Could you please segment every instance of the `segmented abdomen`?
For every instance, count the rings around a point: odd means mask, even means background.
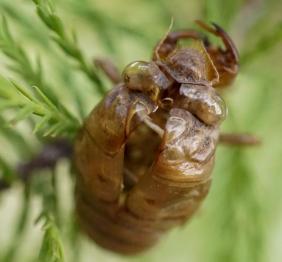
[[[117,87],[107,95],[105,99],[94,109],[87,120],[76,141],[75,152],[75,158],[78,171],[76,198],[78,215],[81,225],[91,238],[105,248],[124,254],[134,254],[153,246],[166,231],[172,227],[184,223],[197,209],[208,192],[210,184],[210,176],[214,160],[214,154],[218,136],[217,128],[205,125],[185,109],[171,109],[164,126],[165,133],[155,151],[153,161],[141,177],[137,177],[138,181],[129,187],[123,186],[128,164],[127,157],[130,152],[125,153],[125,146],[134,128],[128,127],[132,118],[130,116],[137,98],[132,96],[122,87]],[[148,137],[144,140],[156,139],[150,131],[141,133]],[[151,152],[144,152],[145,155]]]

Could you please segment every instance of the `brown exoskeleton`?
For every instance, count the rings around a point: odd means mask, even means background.
[[[76,140],[75,147],[75,161],[78,172],[76,198],[78,215],[81,225],[91,238],[105,248],[126,254],[134,254],[153,246],[164,233],[171,228],[186,222],[198,208],[209,191],[216,147],[220,139],[219,126],[226,116],[226,105],[214,87],[228,86],[236,76],[238,69],[238,53],[230,37],[218,25],[208,26],[202,22],[198,22],[203,28],[221,38],[226,49],[215,48],[197,32],[191,30],[168,33],[159,43],[154,50],[152,62],[137,61],[130,64],[125,68],[121,79],[114,68],[101,60],[97,62],[111,78],[116,85],[93,110],[85,122]],[[221,137],[223,142],[248,144],[257,143],[252,137],[225,134]],[[190,47],[178,47],[178,41],[184,38],[195,39]]]

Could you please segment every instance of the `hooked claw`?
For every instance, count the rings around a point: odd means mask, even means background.
[[[225,50],[223,50],[219,47],[215,47],[211,45],[207,38],[204,43],[208,53],[211,57],[214,64],[219,74],[219,82],[214,86],[221,87],[226,86],[232,83],[238,72],[239,64],[239,54],[237,49],[234,43],[230,37],[220,26],[215,23],[210,23],[213,25],[211,26],[199,20],[194,21],[202,28],[207,31],[221,38],[225,46]]]

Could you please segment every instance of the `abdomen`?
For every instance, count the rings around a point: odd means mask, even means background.
[[[125,189],[123,185],[127,166],[136,166],[136,162],[132,165],[127,160],[130,150],[126,156],[124,150],[127,140],[123,135],[125,126],[120,120],[115,124],[119,124],[116,132],[105,132],[99,113],[105,109],[106,99],[92,112],[85,125],[89,130],[83,129],[76,143],[76,164],[79,172],[77,183],[77,209],[80,223],[89,236],[100,245],[105,248],[124,254],[134,254],[152,247],[167,230],[188,220],[197,209],[208,192],[210,184],[210,176],[213,165],[215,148],[219,131],[215,128],[206,126],[191,114],[183,109],[172,109],[164,126],[165,134],[151,154],[155,155],[143,175],[138,174],[136,183]],[[145,142],[157,138],[149,131],[143,133]],[[110,121],[113,115],[104,114],[103,121]],[[96,136],[92,140],[91,133]],[[126,118],[126,109],[123,117]]]

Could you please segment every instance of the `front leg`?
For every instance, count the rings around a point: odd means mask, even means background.
[[[94,60],[94,64],[103,71],[106,76],[110,79],[113,84],[117,84],[121,82],[121,75],[118,69],[111,60],[104,58],[97,58],[95,59]]]
[[[219,82],[214,84],[215,87],[223,87],[227,86],[231,84],[235,78],[238,72],[239,66],[239,55],[236,47],[234,43],[230,37],[221,27],[214,23],[212,23],[213,26],[208,25],[201,21],[198,20],[195,22],[205,30],[221,38],[224,44],[225,48],[224,50],[218,47],[212,46],[206,38],[204,43],[207,50],[219,74]]]
[[[154,50],[153,55],[153,60],[157,60],[166,58],[177,46],[178,42],[179,41],[183,39],[187,39],[204,40],[204,36],[200,33],[194,30],[190,29],[186,30],[182,30],[178,31],[170,32],[158,43]]]
[[[261,143],[260,139],[253,135],[244,133],[221,133],[219,137],[219,142],[222,144],[232,146],[256,146],[260,144]]]

